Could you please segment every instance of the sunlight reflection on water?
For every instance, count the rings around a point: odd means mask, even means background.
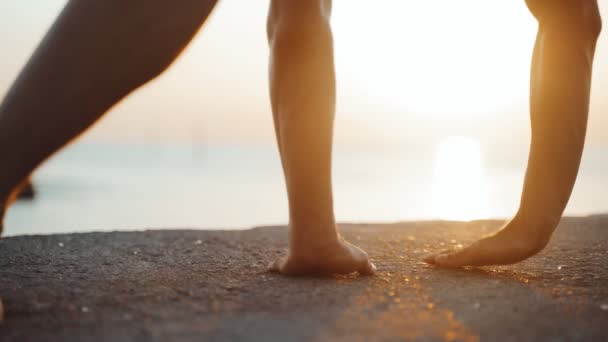
[[[283,177],[275,145],[195,145],[74,144],[54,157],[33,175],[38,197],[32,202],[19,202],[10,209],[5,221],[5,235],[36,234],[153,228],[184,228],[233,229],[287,222],[287,204]],[[339,222],[392,222],[404,220],[508,218],[517,210],[527,157],[527,149],[509,145],[496,148],[467,137],[449,137],[438,143],[430,142],[397,146],[393,149],[370,147],[337,146],[334,155],[334,196],[336,217]],[[608,212],[608,195],[604,189],[608,188],[608,146],[589,146],[586,150],[578,182],[565,214],[574,215]]]

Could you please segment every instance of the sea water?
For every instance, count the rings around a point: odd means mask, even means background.
[[[229,145],[130,144],[78,143],[67,148],[47,161],[33,176],[37,194],[34,201],[19,201],[9,211],[5,220],[5,236],[26,234],[153,229],[242,229],[263,225],[285,224],[288,220],[286,194],[280,160],[275,146],[271,144]],[[450,171],[455,166],[442,166],[445,170],[439,170],[436,149],[432,146],[411,146],[406,149],[386,149],[337,146],[334,151],[334,166],[333,179],[336,215],[339,222],[392,222],[405,220],[507,218],[517,210],[527,157],[525,148],[510,154],[483,152],[473,171],[475,178],[460,176],[468,173],[466,165],[458,167],[460,174]],[[608,146],[595,146],[586,150],[579,178],[566,215],[580,215],[608,212]],[[469,192],[468,188],[476,188],[478,192]]]

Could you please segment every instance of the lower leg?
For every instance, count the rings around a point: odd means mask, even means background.
[[[289,254],[272,265],[272,270],[288,274],[372,272],[373,268],[365,252],[341,239],[338,234],[334,220],[331,175],[331,160],[333,125],[335,102],[335,83],[332,40],[329,19],[330,4],[326,1],[273,0],[269,17],[269,37],[271,53],[270,90],[278,142],[288,191],[290,218]]]
[[[0,106],[0,214],[7,206],[18,187],[39,164],[90,126],[115,104],[132,91],[158,75],[169,66],[191,39],[215,5],[215,0],[187,0],[176,3],[164,0],[138,0],[126,2],[116,0],[102,1],[82,1],[72,0],[67,5],[14,84]]]
[[[519,211],[513,220],[495,234],[459,251],[430,256],[426,261],[443,266],[451,266],[509,264],[521,261],[539,252],[545,247],[557,225],[568,202],[575,183],[584,146],[588,112],[593,59],[596,41],[601,25],[598,15],[588,18],[554,20],[546,17],[542,18],[536,43],[532,66],[530,107],[531,112],[532,141]]]

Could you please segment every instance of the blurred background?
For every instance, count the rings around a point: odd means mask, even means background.
[[[436,0],[421,2],[382,0],[371,2],[360,0],[335,0],[333,21],[338,81],[338,102],[334,156],[335,209],[339,222],[384,222],[425,219],[463,220],[510,217],[517,208],[525,169],[529,140],[528,93],[529,66],[537,25],[522,1]],[[269,1],[223,0],[190,46],[170,70],[117,105],[92,131],[46,162],[32,177],[38,194],[34,201],[20,201],[7,213],[5,235],[148,228],[242,228],[287,222],[287,205],[280,163],[274,139],[267,87],[267,51],[264,22]],[[581,174],[566,214],[577,216],[608,211],[608,37],[601,35],[596,58],[589,131]],[[14,0],[0,2],[0,98],[5,94],[66,0]],[[603,15],[608,19],[608,0],[599,0]]]

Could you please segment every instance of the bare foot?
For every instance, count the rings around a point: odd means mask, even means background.
[[[269,271],[292,276],[317,275],[347,274],[357,272],[361,275],[373,275],[376,269],[375,265],[370,261],[367,253],[358,247],[340,238],[337,242],[332,242],[321,247],[313,248],[298,248],[300,252],[296,253],[290,250],[287,255],[280,258],[273,262],[269,267]]]
[[[524,260],[540,252],[548,243],[553,230],[534,230],[532,226],[527,226],[523,224],[516,224],[515,221],[511,221],[502,229],[490,236],[481,239],[467,247],[460,249],[443,251],[439,253],[426,257],[424,261],[430,264],[442,267],[454,268],[468,266],[481,266],[513,264]]]

